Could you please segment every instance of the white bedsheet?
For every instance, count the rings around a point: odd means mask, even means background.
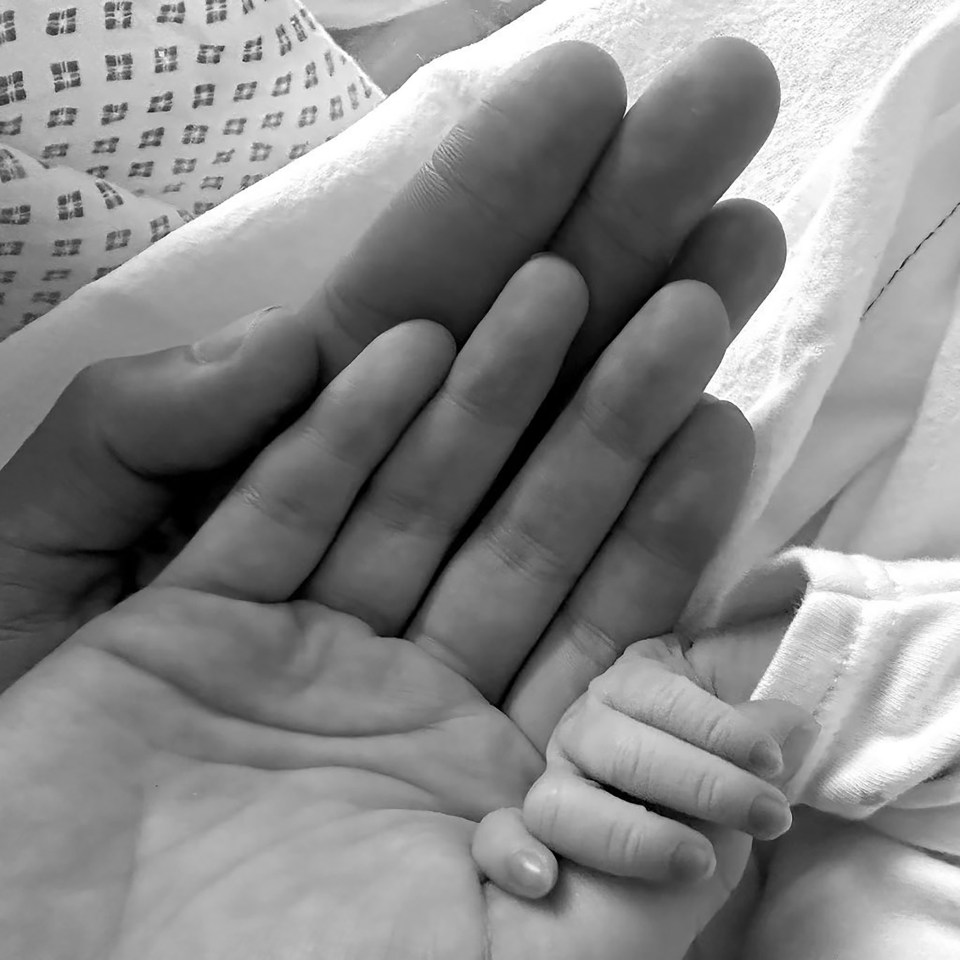
[[[764,46],[779,68],[784,88],[784,106],[778,129],[757,163],[734,189],[773,204],[780,204],[813,158],[869,96],[871,89],[918,26],[944,5],[941,0],[863,0],[841,4],[789,0],[548,0],[544,4],[480,43],[434,61],[376,111],[340,137],[169,236],[105,278],[84,289],[25,330],[0,345],[0,463],[4,463],[41,418],[65,384],[83,366],[99,358],[140,352],[193,339],[260,306],[304,300],[326,275],[344,248],[362,233],[450,127],[502,71],[529,52],[555,39],[588,39],[609,51],[621,63],[632,98],[665,62],[699,39],[722,33],[741,35]]]

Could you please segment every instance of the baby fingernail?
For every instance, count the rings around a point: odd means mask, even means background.
[[[230,323],[197,342],[191,348],[194,358],[201,363],[210,363],[225,360],[237,351],[250,333],[264,316],[280,308],[273,305]]]
[[[752,802],[749,814],[750,832],[759,839],[774,839],[787,831],[792,823],[792,816],[788,803],[784,800],[768,795],[761,795]]]
[[[711,875],[715,867],[715,858],[712,851],[701,845],[683,842],[675,850],[671,859],[671,869],[674,876],[683,881],[692,881],[702,879]]]
[[[553,878],[549,867],[545,860],[534,851],[520,850],[512,856],[510,864],[510,872],[521,887],[528,891],[543,894],[551,889],[553,882]]]
[[[762,777],[771,777],[780,773],[783,767],[781,751],[774,743],[767,741],[758,741],[750,751],[748,762],[753,772]]]
[[[785,768],[795,772],[801,765],[816,742],[821,732],[821,726],[815,720],[811,719],[792,730],[784,742],[782,751]]]

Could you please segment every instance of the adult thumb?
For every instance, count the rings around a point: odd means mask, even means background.
[[[175,496],[202,496],[212,475],[246,458],[268,441],[315,393],[321,372],[314,331],[297,313],[275,308],[236,322],[202,343],[140,356],[102,361],[81,372],[64,392],[45,419],[0,472],[0,639],[27,633],[39,619],[64,636],[86,619],[79,611],[93,590],[115,577],[123,552],[132,547],[166,515]]]
[[[313,392],[320,372],[314,334],[296,313],[274,308],[237,321],[201,343],[144,355],[102,361],[83,370],[66,389],[45,419],[0,473],[0,541],[55,550],[116,550],[128,546],[157,519],[173,487],[189,477],[220,469],[263,444]]]

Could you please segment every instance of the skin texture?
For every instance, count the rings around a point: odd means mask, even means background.
[[[184,349],[98,365],[82,374],[36,433],[0,475],[0,685],[12,680],[94,615],[107,609],[143,578],[137,564],[144,544],[162,559],[170,554],[154,542],[172,519],[193,530],[245,462],[377,333],[409,317],[431,317],[463,341],[521,263],[544,247],[556,251],[576,267],[586,284],[590,305],[585,327],[568,360],[566,392],[597,352],[665,279],[696,279],[711,285],[723,301],[734,333],[774,285],[783,263],[783,232],[767,209],[743,200],[713,205],[765,139],[777,113],[778,87],[771,65],[758,51],[741,41],[719,40],[704,45],[664,74],[624,117],[623,78],[610,58],[588,44],[566,43],[543,49],[508,74],[488,99],[450,133],[435,155],[302,313],[277,315],[257,325],[243,348],[217,363],[202,363]]]
[[[401,324],[379,337],[257,458],[187,547],[153,584],[89,623],[0,698],[0,936],[11,959],[98,960],[368,958],[457,960],[652,956],[677,960],[727,897],[746,860],[750,840],[730,831],[711,831],[718,864],[714,877],[697,887],[657,888],[571,866],[551,897],[531,905],[485,884],[470,855],[475,825],[494,808],[516,805],[543,768],[543,758],[524,731],[496,705],[564,598],[566,583],[584,579],[596,549],[628,517],[613,502],[636,503],[663,523],[634,535],[652,551],[677,517],[676,564],[693,576],[724,532],[750,467],[749,430],[728,404],[708,407],[721,446],[683,443],[677,424],[698,422],[702,386],[723,347],[727,318],[710,288],[684,280],[659,292],[617,336],[500,500],[448,560],[432,551],[408,555],[425,577],[394,565],[398,581],[383,577],[388,595],[425,594],[403,636],[380,635],[342,603],[305,598],[301,584],[336,556],[338,539],[356,542],[348,516],[370,516],[366,491],[391,489],[398,477],[420,477],[428,492],[444,450],[473,464],[488,483],[495,475],[489,434],[444,416],[465,386],[501,382],[501,390],[474,390],[472,407],[479,424],[501,423],[518,441],[524,422],[497,420],[504,409],[537,408],[564,358],[550,343],[574,339],[585,309],[581,278],[562,260],[547,257],[522,268],[456,360],[448,332],[424,320]],[[335,567],[345,597],[363,596],[366,571],[354,546]],[[528,355],[498,333],[520,303],[530,316]],[[543,463],[563,462],[548,492],[562,515],[542,516]],[[607,596],[625,622],[632,616],[635,581]],[[401,526],[365,528],[371,561]],[[530,552],[478,550],[521,529]],[[705,499],[681,479],[689,472],[711,476],[718,497]],[[427,626],[447,608],[464,620],[455,635]],[[493,609],[506,640],[492,646],[487,613]],[[682,535],[689,516],[702,518],[696,542]],[[461,584],[484,582],[483,604]],[[537,548],[548,544],[551,563],[539,564]],[[598,477],[599,459],[617,466]]]

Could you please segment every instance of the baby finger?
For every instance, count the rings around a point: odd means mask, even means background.
[[[706,839],[691,828],[645,809],[639,805],[619,798],[576,776],[548,772],[537,781],[527,795],[523,810],[524,822],[531,833],[558,854],[586,867],[617,876],[638,878],[654,882],[691,882],[711,876],[716,865],[712,847]]]
[[[579,713],[575,721],[558,730],[556,747],[587,778],[644,802],[667,808],[678,813],[745,832],[759,839],[772,839],[787,831],[791,823],[790,806],[779,790],[728,762],[658,729],[635,721],[594,701]]]

